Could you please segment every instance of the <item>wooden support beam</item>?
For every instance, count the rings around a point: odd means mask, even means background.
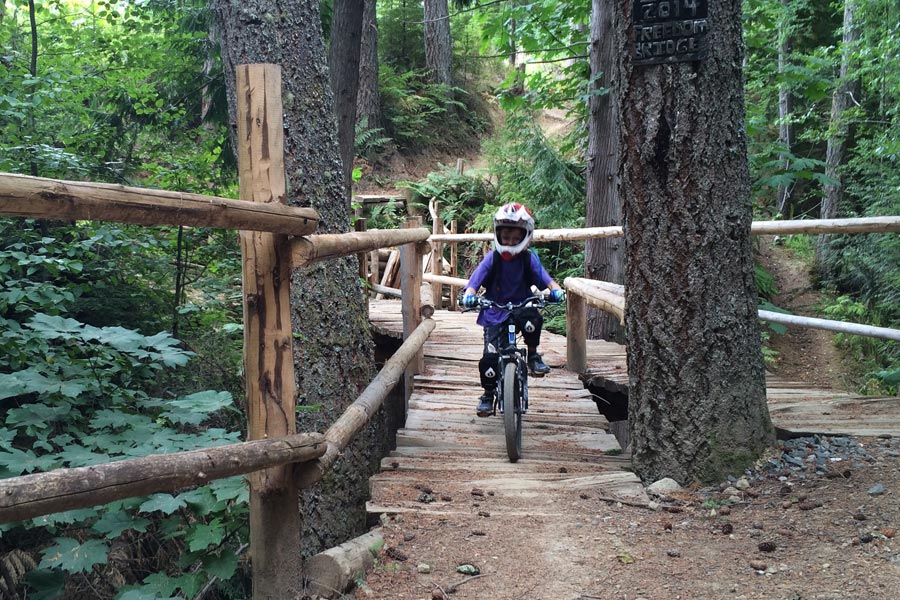
[[[820,220],[765,221],[752,222],[750,234],[757,235],[819,234],[826,233],[838,234],[847,233],[881,233],[900,232],[900,217],[892,216],[876,217]],[[611,237],[621,237],[623,233],[622,227],[618,226],[606,227],[550,230],[538,229],[533,232],[534,242],[573,241]],[[455,243],[477,241],[490,241],[494,238],[491,233],[449,234],[432,235],[428,241],[435,242]]]
[[[362,232],[351,232],[335,234],[323,234],[293,239],[291,245],[291,259],[294,267],[306,266],[316,261],[339,257],[384,247],[396,246],[413,242],[425,242],[430,235],[427,229],[419,228],[392,230],[370,230]]]
[[[564,280],[564,286],[568,293],[576,294],[582,297],[589,304],[597,307],[618,317],[621,324],[624,322],[624,308],[625,304],[623,292],[608,288],[615,285],[588,279],[569,277]]]
[[[440,241],[432,241],[432,250],[431,271],[434,276],[443,276],[443,247]],[[442,308],[442,289],[441,282],[432,280],[431,282],[431,291],[434,304],[437,308]],[[442,220],[439,214],[439,204],[436,200],[434,204],[433,225],[433,234],[443,233],[444,229]]]
[[[894,216],[858,218],[778,221],[761,221],[753,222],[751,226],[751,234],[756,235],[820,234],[825,233],[837,234],[848,233],[879,233],[900,232],[900,217]]]
[[[458,274],[458,244],[451,244],[450,251],[450,277],[457,278]],[[451,284],[449,303],[449,308],[452,312],[457,310],[457,297],[459,290],[457,286]],[[455,235],[458,230],[458,220],[451,220],[450,233]]]
[[[14,522],[63,511],[91,507],[121,499],[161,492],[173,492],[181,488],[204,484],[210,481],[251,472],[270,467],[314,460],[324,455],[326,448],[324,435],[317,433],[304,433],[272,440],[260,440],[185,452],[150,456],[85,467],[57,469],[53,471],[0,480],[0,523]]]
[[[780,313],[771,311],[758,310],[760,320],[791,326],[798,326],[819,329],[848,334],[900,341],[900,330],[848,322],[838,321]]]
[[[376,528],[349,541],[324,551],[309,558],[303,566],[303,572],[308,574],[309,583],[305,591],[309,597],[331,598],[341,596],[352,587],[359,578],[363,578],[374,567],[376,555],[385,542],[380,528]]]
[[[278,438],[296,433],[294,376],[290,297],[291,265],[291,245],[287,236],[246,231],[241,234],[243,266],[244,324],[244,363],[248,408],[248,435],[251,440]],[[279,65],[257,64],[236,66],[237,128],[240,196],[262,203],[286,200],[281,74]],[[253,598],[280,598],[284,591],[298,588],[299,573],[284,567],[300,546],[302,522],[292,467],[276,467],[254,473],[250,478],[250,550],[253,568]]]
[[[28,217],[71,221],[82,220],[128,223],[143,225],[178,225],[258,231],[295,235],[307,235],[315,232],[319,215],[311,208],[289,207],[279,202],[253,201],[243,195],[242,200],[108,184],[58,180],[11,174],[0,174],[0,215]]]
[[[587,358],[585,304],[583,297],[577,293],[568,293],[566,297],[567,304],[566,319],[566,334],[567,370],[577,373],[584,373],[587,369]]]
[[[460,278],[454,277],[433,275],[426,272],[423,276],[423,280],[430,283],[439,282],[443,284],[460,287],[464,287],[468,280]]]
[[[420,290],[422,282],[422,267],[421,254],[415,244],[406,244],[400,248],[400,272],[401,310],[403,321],[403,336],[406,340],[418,326],[421,321],[421,303]],[[407,368],[405,385],[407,402],[411,393],[413,377],[424,370],[424,355],[420,349]],[[422,217],[409,217],[405,224],[405,229],[416,229],[422,226]]]
[[[425,319],[406,339],[362,393],[324,434],[328,449],[318,460],[305,463],[298,466],[297,473],[298,481],[301,488],[309,488],[320,480],[353,438],[370,419],[381,406],[388,393],[399,383],[407,368],[414,360],[435,327],[435,322],[431,319]]]

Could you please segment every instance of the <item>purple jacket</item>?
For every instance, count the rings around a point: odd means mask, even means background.
[[[531,262],[532,281],[524,281],[525,273],[524,257],[517,257],[509,261],[500,260],[499,272],[490,289],[485,290],[484,297],[499,303],[518,302],[532,295],[531,286],[535,285],[540,291],[548,288],[552,280],[548,273],[543,267],[537,255],[527,249],[525,253]],[[492,271],[494,261],[496,253],[490,251],[474,270],[468,281],[467,286],[478,290]],[[482,326],[498,325],[503,323],[508,315],[508,311],[493,307],[481,312],[478,317],[477,323]]]

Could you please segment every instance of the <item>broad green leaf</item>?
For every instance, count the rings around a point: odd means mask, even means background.
[[[86,509],[77,509],[40,516],[35,518],[31,521],[35,526],[46,527],[61,525],[79,524],[92,519],[97,516],[97,511],[91,507]]]
[[[94,565],[107,563],[109,547],[102,540],[88,540],[83,543],[71,538],[61,537],[54,540],[55,544],[47,548],[42,554],[42,558],[39,568],[47,568],[60,569],[70,573],[79,573],[89,571]]]
[[[149,499],[140,506],[139,511],[147,513],[151,512],[160,511],[166,515],[171,514],[177,510],[186,506],[187,503],[182,499],[177,499],[170,494],[157,493],[149,497]]]
[[[0,448],[7,449],[11,448],[14,440],[17,434],[16,430],[9,429],[3,426],[0,430]]]
[[[16,475],[38,471],[45,471],[50,470],[59,464],[59,460],[51,455],[43,455],[39,456],[30,450],[23,451],[16,448],[10,448],[8,449],[0,450],[0,465]]]
[[[186,539],[188,541],[190,551],[194,552],[206,549],[211,546],[220,544],[227,532],[219,519],[214,519],[208,524],[199,524],[193,527],[187,532]]]
[[[233,500],[240,503],[249,502],[249,489],[243,476],[236,476],[214,481],[209,484],[209,487],[218,500],[223,501]]]
[[[70,398],[76,398],[85,391],[86,386],[81,379],[75,379],[65,380],[54,377],[48,377],[33,367],[25,370],[7,374],[0,374],[0,400],[11,397],[32,393],[43,394],[58,393]]]
[[[231,407],[233,403],[231,393],[222,391],[207,390],[199,392],[174,400],[168,403],[174,409],[164,412],[162,416],[174,422],[178,422],[182,417],[184,411],[204,415],[212,413],[225,408]]]
[[[58,454],[59,458],[71,468],[101,464],[107,463],[111,460],[109,455],[95,452],[78,444],[72,444],[62,449]]]
[[[128,588],[124,588],[119,594],[115,596],[115,600],[181,600],[178,596],[159,595],[152,587],[143,586],[137,587],[129,586]]]
[[[131,530],[139,532],[144,532],[150,524],[150,520],[140,517],[138,517],[124,510],[107,512],[96,522],[92,526],[93,530],[105,535],[109,538],[114,538],[120,536],[124,531]]]
[[[30,600],[54,600],[63,596],[67,578],[65,574],[61,572],[47,569],[36,569],[28,572],[25,576],[25,580],[29,587],[29,592],[27,598]]]
[[[196,489],[188,491],[178,495],[177,498],[186,501],[191,510],[201,516],[205,516],[218,507],[222,506],[222,503],[215,498],[209,486],[203,486]]]
[[[116,410],[102,409],[95,413],[90,423],[92,429],[128,427],[135,429],[148,426],[152,423],[152,419],[146,415],[140,414],[132,414]]]
[[[221,580],[226,581],[232,577],[238,568],[239,558],[236,554],[224,549],[220,556],[212,555],[208,556],[203,559],[203,569],[211,576],[217,577]]]

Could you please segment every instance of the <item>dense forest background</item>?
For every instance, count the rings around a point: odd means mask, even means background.
[[[0,477],[238,441],[246,427],[242,409],[240,253],[235,235],[215,230],[0,219]],[[388,0],[377,3],[376,38],[363,41],[354,177],[388,188],[406,187],[422,205],[437,195],[444,220],[457,219],[469,230],[486,231],[494,208],[507,201],[523,201],[533,208],[542,229],[585,225],[585,164],[590,96],[598,94],[588,59],[591,2],[451,3],[448,19],[440,19],[440,3]],[[32,1],[0,4],[0,172],[73,180],[86,180],[236,197],[237,185],[217,36],[206,2]],[[892,0],[849,0],[825,4],[807,0],[745,0],[745,87],[755,219],[900,215],[900,7]],[[250,594],[243,560],[247,542],[247,491],[238,477],[176,495],[160,494],[0,527],[0,589],[11,598],[242,598]],[[826,301],[818,310],[829,318],[900,328],[900,238],[890,234],[783,238],[798,260],[811,263]],[[896,394],[900,375],[899,345],[868,338],[836,336],[860,392]],[[399,154],[470,152],[480,147],[485,169],[460,174],[453,168],[438,169],[420,181],[387,181],[379,168]],[[584,272],[584,245],[563,242],[538,249],[559,279]],[[572,124],[564,137],[547,138],[536,120],[546,110],[564,111]],[[400,215],[390,209],[374,212],[369,228],[396,225]],[[756,275],[763,304],[777,293],[764,267]],[[327,38],[336,5],[321,2],[322,29]]]

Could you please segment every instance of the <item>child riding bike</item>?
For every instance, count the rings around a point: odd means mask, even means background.
[[[529,209],[520,203],[508,203],[499,208],[494,216],[494,250],[486,256],[474,270],[467,283],[462,299],[463,306],[469,309],[477,305],[477,289],[484,287],[484,298],[503,304],[520,302],[532,295],[531,286],[536,286],[540,290],[550,289],[550,299],[554,302],[562,302],[564,291],[549,275],[534,252],[528,250],[534,230],[534,220]],[[479,312],[477,323],[484,327],[484,351],[479,363],[480,382],[484,390],[476,410],[478,417],[491,416],[497,374],[495,370],[498,363],[499,351],[507,342],[507,319],[512,318],[508,311],[494,307]],[[543,322],[540,312],[534,308],[525,308],[514,315],[516,327],[522,334],[527,348],[527,364],[532,375],[542,377],[551,371],[537,351]]]

